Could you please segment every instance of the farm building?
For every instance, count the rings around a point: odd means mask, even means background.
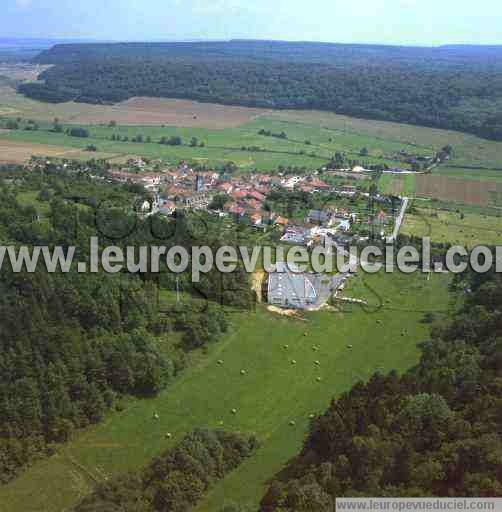
[[[289,308],[304,309],[315,305],[318,300],[318,287],[317,276],[313,274],[292,272],[285,263],[277,264],[277,270],[269,274],[268,287],[268,293],[267,295],[269,304],[281,307]]]
[[[324,225],[329,227],[332,223],[332,217],[331,213],[323,210],[310,210],[305,218],[305,222],[309,224]]]

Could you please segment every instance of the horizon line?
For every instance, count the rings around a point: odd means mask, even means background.
[[[28,42],[41,42],[75,44],[130,44],[153,43],[221,43],[244,42],[297,44],[312,44],[340,46],[352,46],[418,48],[438,49],[445,48],[457,48],[461,47],[468,48],[502,48],[502,43],[469,43],[455,42],[438,44],[412,43],[359,42],[350,42],[310,40],[298,40],[261,38],[242,38],[238,37],[226,38],[187,38],[165,39],[161,38],[141,39],[107,39],[88,37],[56,37],[49,36],[45,37],[31,36],[5,36],[0,38],[0,43],[5,42],[25,41]]]

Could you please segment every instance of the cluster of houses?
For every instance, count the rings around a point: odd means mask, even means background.
[[[320,209],[311,209],[303,219],[289,219],[273,211],[273,203],[266,198],[278,190],[311,194],[323,192],[334,192],[340,195],[352,196],[356,194],[366,197],[370,194],[361,191],[354,185],[349,184],[333,186],[325,182],[316,171],[309,175],[289,175],[257,173],[238,176],[227,175],[212,171],[198,171],[185,164],[156,171],[140,159],[131,159],[123,167],[108,170],[106,177],[96,175],[95,178],[121,183],[135,184],[150,193],[138,195],[136,210],[141,214],[146,216],[158,213],[168,216],[172,215],[176,209],[203,209],[220,216],[227,216],[255,227],[264,229],[269,226],[279,226],[282,230],[281,242],[310,247],[322,241],[325,236],[336,237],[341,241],[351,233],[359,232],[353,227],[356,222],[360,225],[367,223],[383,225],[393,222],[391,218],[387,219],[383,210],[366,214],[361,211],[357,212],[331,205],[327,205]],[[51,163],[47,160],[34,160],[30,163],[34,171]],[[351,174],[367,174],[363,168],[351,169]],[[333,171],[326,170],[324,174],[331,177]],[[61,166],[66,168],[68,164]]]
[[[337,240],[349,231],[353,223],[357,220],[358,216],[356,213],[351,213],[348,209],[342,208],[328,207],[322,210],[313,209],[308,212],[303,221],[287,226],[280,240],[285,243],[310,247],[317,244],[322,243],[328,239]]]
[[[272,224],[287,227],[290,221],[282,216],[276,214],[265,207],[266,197],[275,189],[281,188],[286,190],[313,193],[328,191],[333,188],[315,175],[307,176],[279,176],[264,174],[258,174],[235,177],[225,177],[215,171],[195,171],[187,165],[181,165],[177,168],[158,172],[134,172],[128,169],[110,170],[108,174],[110,179],[122,183],[134,183],[142,186],[151,193],[152,199],[141,203],[140,208],[145,214],[158,212],[168,215],[178,208],[209,209],[212,205],[217,214],[231,216],[239,220],[244,220],[257,228]],[[355,187],[347,187],[339,193],[356,193]],[[220,195],[220,203],[216,208],[212,203],[213,199]]]
[[[320,210],[312,209],[306,214],[304,219],[289,219],[273,212],[266,200],[274,190],[299,191],[306,193],[314,193],[331,191],[344,195],[353,195],[358,193],[357,187],[350,185],[332,187],[325,182],[315,173],[308,176],[290,176],[272,175],[260,173],[241,176],[226,176],[213,171],[195,171],[186,164],[160,172],[132,172],[126,169],[109,171],[109,178],[119,182],[127,182],[139,184],[151,192],[150,199],[142,200],[137,207],[145,216],[155,213],[170,215],[177,209],[184,208],[208,210],[220,216],[228,216],[257,228],[263,228],[273,225],[283,228],[281,242],[309,247],[321,243],[328,237],[342,242],[356,221],[378,223],[383,226],[387,220],[383,209],[371,220],[358,213],[334,206],[327,206]]]

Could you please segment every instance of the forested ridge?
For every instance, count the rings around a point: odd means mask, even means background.
[[[457,292],[466,295],[467,300],[454,319],[433,329],[431,340],[423,344],[421,362],[401,377],[394,372],[387,375],[375,374],[368,383],[360,383],[332,402],[325,414],[313,420],[301,453],[275,478],[261,504],[261,512],[333,512],[335,498],[346,496],[467,496],[502,497],[502,341],[502,280],[500,274],[474,275],[467,279],[463,277],[456,282]]]
[[[250,41],[231,41],[215,43],[145,43],[58,45],[38,56],[35,62],[56,65],[41,75],[41,82],[21,84],[20,91],[34,98],[50,102],[77,101],[95,103],[114,103],[136,96],[170,97],[257,107],[288,109],[319,109],[359,117],[393,121],[471,132],[486,138],[502,140],[502,47],[465,47],[427,48]]]
[[[158,295],[174,289],[176,276],[168,271],[164,261],[159,274],[153,277],[146,273],[78,273],[74,267],[68,272],[49,273],[43,264],[38,264],[36,272],[13,272],[5,255],[0,277],[0,483],[9,482],[32,459],[54,453],[58,444],[67,441],[77,430],[102,420],[107,410],[123,408],[123,398],[132,395],[140,398],[156,395],[186,366],[188,352],[217,340],[228,328],[228,316],[223,306],[228,303],[237,308],[251,298],[246,274],[237,272],[230,277],[224,292],[220,291],[220,274],[216,271],[209,274],[193,289],[189,288],[190,275],[184,274],[180,279],[180,286],[197,300],[179,305],[159,303]],[[133,202],[142,188],[114,185],[93,181],[86,175],[67,175],[55,165],[42,176],[25,176],[16,185],[0,184],[0,245],[21,246],[76,247],[75,260],[89,262],[89,241],[91,236],[99,236],[101,247],[112,244],[121,247],[147,245],[188,245],[199,236],[201,245],[211,237],[206,230],[187,227],[190,219],[178,219],[178,233],[170,240],[155,240],[151,223],[144,220],[135,221],[135,215],[125,207]],[[155,221],[156,235],[168,238],[172,221],[158,217]],[[34,195],[42,214],[32,204],[22,204],[18,199],[26,194]],[[112,196],[116,202],[105,207],[103,200],[111,201]],[[124,232],[121,240],[108,238]]]

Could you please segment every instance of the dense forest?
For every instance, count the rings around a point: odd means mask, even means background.
[[[13,272],[5,256],[0,273],[0,440],[0,483],[9,481],[34,458],[53,453],[59,443],[67,441],[76,430],[102,420],[107,410],[122,407],[121,399],[126,396],[147,397],[159,393],[187,363],[187,353],[216,341],[229,327],[228,313],[224,306],[247,307],[252,299],[245,272],[236,272],[221,286],[222,277],[216,269],[194,288],[189,287],[190,275],[180,277],[182,289],[194,299],[179,305],[172,303],[165,306],[158,297],[174,289],[176,276],[168,271],[164,261],[159,273],[153,277],[146,273],[79,273],[73,268],[68,272],[50,272],[40,263],[35,273]],[[76,246],[75,259],[89,262],[89,241],[91,236],[99,236],[103,247],[112,243],[119,246],[162,245],[189,245],[192,240],[211,241],[211,227],[186,219],[178,219],[176,231],[170,225],[175,221],[161,218],[140,221],[124,207],[135,202],[141,189],[93,181],[86,175],[66,175],[60,167],[41,176],[18,173],[19,177],[14,183],[0,181],[0,244],[14,247],[47,245],[51,248]],[[7,167],[1,171],[16,176],[16,169]],[[32,198],[29,205],[19,200],[27,195]],[[130,229],[129,222],[134,222],[135,230]]]
[[[40,54],[34,61],[55,66],[41,74],[41,82],[21,84],[20,91],[33,98],[51,102],[77,101],[93,103],[114,103],[136,96],[185,98],[208,102],[281,109],[320,109],[358,117],[386,120],[471,132],[486,138],[502,140],[502,47],[455,47],[426,48],[247,41],[231,41],[216,43],[151,43],[68,45],[58,45]]]
[[[241,435],[219,431],[198,430],[186,437],[179,445],[156,458],[141,472],[127,475],[102,484],[94,493],[87,497],[75,508],[75,512],[109,512],[113,511],[130,512],[185,512],[191,510],[211,485],[236,467],[258,447],[257,441],[254,437],[247,438]]]
[[[445,325],[438,325],[433,328],[431,340],[423,344],[421,361],[418,366],[402,376],[392,373],[387,375],[375,374],[368,383],[360,383],[331,403],[325,414],[313,420],[301,453],[275,478],[261,504],[261,512],[334,512],[334,501],[336,496],[484,496],[489,497],[502,496],[502,378],[502,279],[499,274],[473,275],[468,279],[461,277],[456,284],[457,291],[466,296],[466,301],[454,319]]]

